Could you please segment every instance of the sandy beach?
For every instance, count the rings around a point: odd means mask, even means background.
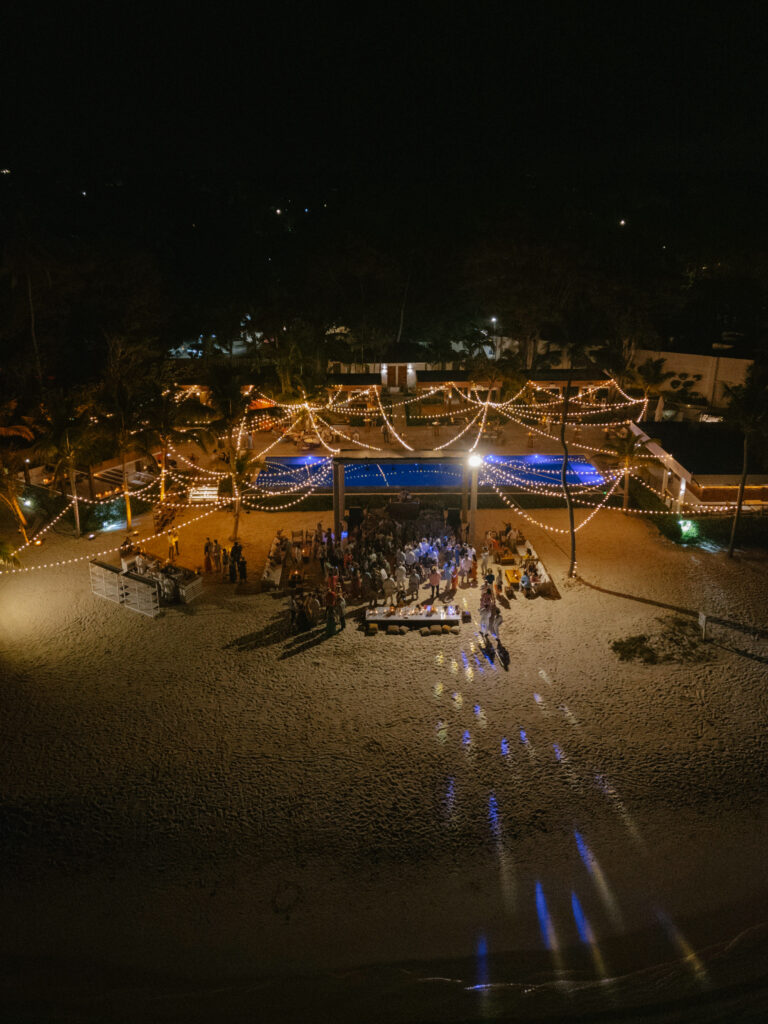
[[[766,737],[768,714],[765,552],[742,552],[731,562],[722,553],[671,544],[643,519],[605,511],[579,534],[578,581],[567,581],[566,538],[521,523],[556,582],[560,600],[514,598],[503,612],[502,637],[512,656],[508,672],[477,650],[475,621],[456,636],[364,636],[354,618],[337,637],[290,634],[284,598],[208,578],[202,598],[150,620],[91,596],[87,561],[0,578],[3,977],[14,1020],[389,1020],[472,1019],[478,1015],[567,1015],[586,1005],[607,1013],[623,983],[637,1007],[678,995],[694,1000],[726,983],[718,971],[732,941],[763,935],[768,891]],[[251,576],[260,574],[274,531],[311,526],[328,512],[243,516],[242,535]],[[182,563],[199,566],[204,538],[228,536],[232,518],[219,511],[179,531]],[[86,556],[95,542],[51,535],[23,564]],[[620,661],[610,643],[643,634],[656,662]],[[479,593],[468,586],[458,598],[476,617]],[[514,516],[481,511],[481,531]],[[564,528],[563,512],[539,511],[540,520]],[[710,615],[709,641],[701,641],[697,613]]]

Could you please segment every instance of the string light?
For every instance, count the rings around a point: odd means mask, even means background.
[[[0,569],[0,575],[19,575],[25,573],[72,564],[88,560],[93,560],[120,550],[122,544],[96,552],[92,552],[86,555],[21,568],[5,569]],[[218,509],[213,508],[193,518],[182,524],[175,524],[174,530],[183,530],[193,523],[211,514]],[[171,529],[161,531],[145,538],[141,539],[141,543],[146,543],[167,535]]]
[[[480,440],[483,434],[486,422],[490,398],[490,390],[482,413],[482,417],[477,436],[474,443],[470,448],[470,452],[475,451]]]
[[[552,442],[554,437],[537,426],[543,417],[553,425],[562,425],[562,416],[555,413],[565,407],[563,395],[530,381],[513,396],[502,402],[491,402],[491,389],[481,399],[479,385],[471,385],[465,393],[453,382],[447,382],[410,397],[388,401],[389,416],[383,406],[379,386],[356,389],[342,398],[341,387],[322,404],[306,401],[280,404],[286,410],[269,414],[272,430],[287,422],[282,434],[254,455],[260,459],[288,438],[303,415],[307,415],[320,444],[333,456],[342,451],[326,443],[317,425],[361,448],[380,453],[384,449],[355,439],[322,417],[321,412],[340,412],[365,399],[366,410],[352,409],[349,414],[370,416],[377,406],[383,421],[404,450],[415,451],[395,429],[391,419],[392,411],[441,394],[445,404],[455,394],[461,404],[459,409],[413,415],[411,419],[434,422],[476,411],[450,439],[432,449],[438,452],[455,443],[480,421],[476,438],[469,451],[475,451],[486,429],[489,408],[495,411],[508,421]],[[293,507],[330,481],[330,457],[297,469],[268,462],[268,469],[240,493],[233,478],[233,497],[218,497],[205,503],[213,506],[177,528],[184,527],[239,499],[244,507],[273,512]],[[636,473],[622,468],[604,471],[601,482],[570,485],[576,506],[592,509],[576,530],[583,529],[602,508],[635,515],[700,517],[734,512],[737,502],[703,506],[684,501],[677,510],[626,509],[607,505],[626,474],[637,480],[662,501],[666,496]],[[567,425],[604,428],[632,424],[635,420],[604,417],[641,405],[641,415],[647,408],[648,398],[633,399],[613,379],[585,387],[569,402],[572,412]],[[508,507],[513,508],[530,522],[552,532],[566,534],[570,531],[542,523],[508,500],[498,484],[551,498],[563,487],[547,480],[548,470],[510,462],[485,465],[482,483],[491,487]],[[197,482],[232,478],[232,473],[198,466],[168,443],[165,448],[195,473],[182,476],[166,466],[167,475],[188,490]],[[73,563],[119,550],[111,547],[103,552],[19,569],[1,570],[6,575]],[[250,415],[258,410],[245,409],[235,428],[238,450],[246,432],[253,432]],[[616,451],[572,439],[568,444],[584,452],[622,458]],[[29,547],[60,520],[74,504],[74,499],[31,540],[14,551],[14,556]],[[77,498],[88,505],[108,505],[127,497],[121,488],[113,494],[99,499]],[[296,499],[280,504],[260,504],[249,501],[250,497],[281,498],[296,493]],[[593,400],[598,392],[613,389],[625,401],[611,402]],[[155,509],[189,509],[191,503],[163,501],[155,504]],[[582,497],[607,485],[611,484],[603,499],[595,504]],[[156,479],[128,494],[128,498],[144,496],[160,481]],[[637,453],[632,460],[662,462],[662,456]],[[527,393],[544,396],[545,401],[520,402],[520,397]],[[442,478],[441,470],[426,466],[418,472]],[[280,408],[258,389],[250,389],[272,404],[269,408]],[[169,533],[165,530],[146,538],[150,541]],[[363,467],[351,465],[347,472],[356,473]],[[263,428],[264,416],[257,423]],[[380,465],[377,469],[387,481]]]
[[[503,493],[494,481],[490,481],[492,488],[506,505],[517,512],[530,522],[539,527],[550,532],[565,535],[569,535],[571,530],[554,526],[542,522],[529,515],[523,508],[509,500]],[[601,503],[594,507],[591,513],[579,525],[574,528],[574,532],[580,532],[608,502],[615,491],[621,478],[619,477],[614,482]]]
[[[434,448],[435,451],[443,450],[463,436],[474,424],[482,414],[478,412],[473,419],[468,422],[462,430],[448,441]]]
[[[382,452],[383,449],[374,445],[370,445],[350,437],[339,429],[336,425],[332,425],[328,423],[318,415],[317,420],[330,431],[338,434],[343,438],[358,446],[369,450]]]
[[[376,390],[376,397],[383,420],[387,427],[393,434],[403,447],[410,451],[414,450],[399,434],[386,416],[381,400],[379,392]]]
[[[316,490],[321,484],[323,479],[328,480],[332,477],[329,468],[325,467],[321,475],[322,479],[318,481],[303,494],[293,501],[285,503],[281,505],[262,505],[254,503],[247,503],[243,498],[243,504],[252,509],[263,511],[281,511],[293,507],[300,502],[304,500]]]
[[[74,505],[74,499],[72,499],[69,504],[56,515],[46,526],[42,528],[30,539],[12,552],[12,557],[14,557],[27,548],[33,545],[59,521]]]

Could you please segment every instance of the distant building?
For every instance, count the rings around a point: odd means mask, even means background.
[[[679,351],[636,349],[632,364],[637,367],[647,360],[664,359],[664,370],[675,374],[663,387],[674,396],[673,401],[680,406],[689,405],[694,411],[692,418],[698,418],[695,411],[709,413],[720,411],[727,405],[726,386],[736,386],[744,383],[747,372],[753,361],[747,354],[735,354],[732,347],[723,344],[723,348],[711,348],[700,351]],[[689,382],[691,402],[686,401],[685,382]]]
[[[454,383],[460,391],[466,391],[471,383],[466,372],[461,368],[459,359],[445,363],[445,369],[433,369],[440,364],[428,362],[425,350],[417,345],[402,345],[391,350],[381,362],[353,363],[331,362],[326,382],[331,386],[349,390],[373,387],[392,393],[412,392],[417,393],[434,388],[436,384]]]

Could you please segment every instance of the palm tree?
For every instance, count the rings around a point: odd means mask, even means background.
[[[202,409],[205,428],[223,444],[225,459],[231,466],[242,446],[240,442],[247,400],[243,392],[244,382],[227,367],[213,365],[209,369],[204,382],[206,394]],[[198,428],[204,424],[198,424]]]
[[[753,364],[748,372],[745,384],[725,387],[729,403],[725,418],[742,433],[743,441],[743,463],[727,556],[732,559],[739,524],[751,453],[751,447],[756,440],[763,439],[763,452],[768,436],[768,369]]]
[[[272,356],[272,363],[279,382],[280,395],[284,397],[291,396],[300,382],[300,374],[299,370],[300,356],[299,348],[293,340],[289,338],[280,340],[279,346],[275,347]]]
[[[20,504],[19,499],[23,489],[18,476],[26,469],[26,464],[19,453],[12,445],[15,440],[32,441],[34,436],[32,421],[29,417],[16,418],[17,401],[10,401],[0,406],[0,438],[11,443],[0,447],[0,499],[9,509],[16,520],[23,535],[25,544],[29,542],[26,531],[27,521]]]
[[[569,455],[566,438],[566,431],[573,378],[573,371],[576,367],[576,363],[587,363],[595,346],[589,339],[588,335],[580,331],[578,335],[573,336],[571,340],[558,345],[568,364],[568,371],[561,414],[560,441],[563,451],[563,460],[561,474],[561,482],[569,518],[570,550],[569,577],[574,577],[576,568],[576,536],[573,503],[567,478]],[[579,316],[573,321],[583,327],[583,323],[579,324]]]
[[[138,447],[158,465],[154,452],[160,449],[160,502],[165,498],[167,448],[173,444],[194,441],[204,448],[208,447],[212,440],[211,432],[197,421],[202,407],[194,400],[181,401],[177,392],[172,388],[153,381],[140,406],[141,422],[135,438]]]
[[[642,453],[649,442],[660,443],[657,439],[642,439],[628,429],[620,435],[609,445],[615,451],[619,461],[623,466],[624,483],[623,488],[623,509],[626,514],[629,504],[629,479],[631,470],[641,463],[644,457]]]
[[[0,448],[0,499],[8,508],[17,522],[25,544],[30,542],[26,531],[27,521],[18,501],[23,489],[19,479],[23,466],[22,458],[18,452],[13,450]]]
[[[52,463],[54,480],[64,476],[68,477],[73,502],[76,536],[81,535],[78,495],[76,484],[76,471],[78,465],[92,462],[97,448],[97,436],[91,421],[90,408],[86,405],[78,405],[73,397],[59,392],[47,396],[42,406],[42,434],[33,449],[42,462]]]
[[[235,452],[229,466],[229,474],[221,480],[219,487],[219,495],[233,495],[233,514],[234,518],[232,540],[237,541],[242,503],[242,493],[248,489],[255,481],[266,464],[265,460],[258,457],[256,453],[248,449],[240,449]]]
[[[428,343],[427,352],[427,359],[433,366],[437,365],[440,370],[445,370],[447,362],[454,362],[458,359],[458,354],[454,348],[452,341],[445,335],[435,337]]]
[[[41,391],[43,384],[43,370],[39,343],[37,333],[37,315],[35,303],[35,292],[39,284],[51,286],[51,258],[40,243],[40,236],[36,236],[25,219],[19,214],[15,224],[5,240],[0,260],[0,277],[8,279],[11,288],[23,291],[26,308],[26,319],[32,351],[34,371],[38,387]]]
[[[29,417],[21,417],[21,422],[14,422],[17,402],[13,400],[5,403],[0,407],[0,438],[18,438],[29,441],[33,440],[34,435],[33,428],[33,420]]]
[[[489,357],[482,345],[475,347],[474,353],[465,357],[464,365],[471,381],[482,388],[488,388],[489,394],[498,387],[500,395],[510,388],[517,390],[526,382],[526,376],[522,367],[522,361],[516,353],[505,352],[498,358]]]
[[[111,338],[109,344],[109,354],[106,374],[97,396],[95,403],[99,411],[99,432],[109,443],[113,452],[117,453],[121,460],[123,493],[126,510],[126,520],[128,528],[133,524],[127,474],[127,455],[137,449],[136,434],[141,425],[139,417],[141,390],[146,382],[146,365],[142,362],[140,348],[128,347],[121,338]]]
[[[595,354],[595,359],[601,367],[609,371],[619,387],[623,387],[626,380],[631,374],[631,364],[633,355],[632,346],[628,340],[614,337],[599,348]]]
[[[650,357],[634,369],[633,375],[639,385],[643,388],[646,405],[650,394],[660,394],[665,383],[674,376],[673,372],[664,370],[666,360],[662,358],[654,359]]]

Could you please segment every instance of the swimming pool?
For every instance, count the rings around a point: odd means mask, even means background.
[[[424,488],[461,488],[462,470],[459,464],[439,460],[424,462],[389,461],[382,459],[375,462],[350,462],[345,464],[345,487],[349,490],[366,490],[387,488],[417,490]],[[480,485],[519,486],[560,487],[563,460],[561,456],[531,454],[520,456],[486,456],[487,474],[480,470]],[[274,490],[289,490],[310,484],[322,489],[331,488],[330,460],[326,457],[307,455],[267,459],[268,466],[259,477],[260,484]],[[571,457],[568,464],[567,481],[574,485],[602,485],[605,479],[590,462],[582,457]]]

